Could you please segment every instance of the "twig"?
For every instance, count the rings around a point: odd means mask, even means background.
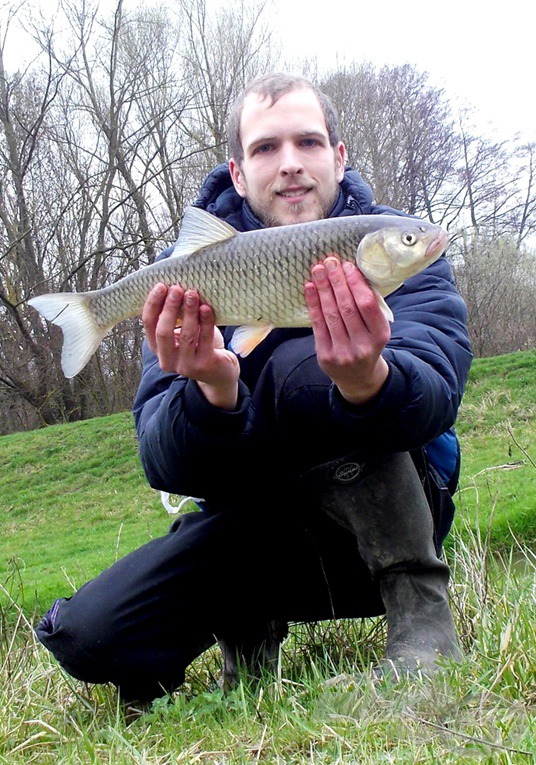
[[[487,467],[478,472],[471,477],[474,478],[480,475],[496,470],[513,470],[521,468],[525,466],[525,462],[522,460],[511,463],[508,463],[500,465]]]
[[[340,742],[344,744],[348,749],[353,750],[353,746],[351,742],[347,741],[344,737],[339,734],[330,726],[324,722],[323,727]]]
[[[20,606],[13,598],[7,589],[0,583],[0,590],[9,600],[11,605],[16,609],[18,621],[23,621],[26,627],[27,627],[31,630],[34,630],[31,623],[24,614]]]
[[[265,724],[262,734],[260,742],[256,747],[252,748],[252,752],[256,750],[256,754],[255,761],[258,763],[260,760],[261,755],[263,751],[264,743],[267,730],[267,724]]]
[[[519,443],[515,437],[512,429],[510,425],[507,425],[507,430],[512,439],[514,443],[526,457],[532,465],[532,466],[536,468],[536,462],[532,459],[528,453]]]
[[[500,750],[532,757],[534,752],[531,752],[510,747],[473,736],[449,728],[444,725],[438,724],[417,716],[411,710],[407,709],[404,712],[405,715],[418,722],[442,731],[456,737],[460,737],[466,740]]]
[[[487,746],[496,749],[500,750],[532,757],[534,753],[517,749],[500,744],[494,743],[487,740],[472,736],[436,723],[429,721],[414,714],[411,710],[407,708],[401,713],[413,720],[420,723],[436,729],[455,737],[459,737],[469,741]],[[353,717],[349,715],[334,714],[330,714],[329,718],[350,721],[357,725],[358,721]]]
[[[119,549],[121,538],[124,523],[121,523],[119,527],[119,528],[116,541],[115,552],[115,559],[117,562],[119,555]]]

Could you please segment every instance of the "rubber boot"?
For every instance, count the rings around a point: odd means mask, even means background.
[[[448,566],[438,558],[435,547],[432,515],[420,480],[409,453],[393,453],[364,463],[350,456],[316,468],[314,482],[320,495],[322,509],[356,535],[359,552],[379,585],[387,617],[387,639],[385,656],[376,675],[390,669],[407,674],[415,671],[432,672],[438,669],[437,661],[441,656],[461,660],[461,654],[449,605],[447,591],[449,576]]]
[[[225,636],[217,636],[217,641],[222,653],[223,666],[219,684],[225,693],[231,690],[238,684],[241,667],[245,667],[248,676],[259,680],[264,671],[275,672],[278,664],[280,646],[288,634],[288,623],[278,620],[271,620],[254,628],[250,624],[242,629],[235,628],[233,632],[226,631]]]

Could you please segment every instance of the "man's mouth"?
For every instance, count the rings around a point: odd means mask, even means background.
[[[287,188],[276,191],[276,195],[291,199],[298,199],[304,197],[310,190],[310,188],[299,187],[294,188]]]

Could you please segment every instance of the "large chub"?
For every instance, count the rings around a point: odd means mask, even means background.
[[[61,362],[65,375],[70,378],[82,369],[109,330],[119,322],[142,313],[143,306],[151,289],[160,282],[197,290],[203,301],[211,305],[220,325],[239,327],[232,340],[232,348],[239,355],[247,355],[268,333],[272,327],[304,327],[312,325],[304,297],[304,284],[311,276],[311,268],[330,254],[337,253],[342,261],[356,262],[376,294],[381,308],[390,322],[394,317],[383,299],[440,256],[448,243],[447,234],[438,227],[423,221],[391,215],[350,216],[243,232],[239,233],[229,225],[201,209],[191,208],[185,211],[181,232],[173,256],[156,262],[124,277],[114,284],[92,292],[43,295],[28,301],[49,320],[63,328],[65,339]]]

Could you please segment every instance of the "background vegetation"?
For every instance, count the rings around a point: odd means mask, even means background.
[[[445,92],[429,85],[427,75],[410,66],[376,68],[366,63],[349,63],[330,72],[320,71],[314,61],[286,63],[276,50],[266,3],[235,0],[209,16],[205,0],[179,0],[126,13],[121,0],[107,13],[88,0],[61,4],[61,12],[52,24],[26,12],[24,5],[6,5],[0,17],[0,433],[114,413],[129,408],[139,376],[141,333],[138,321],[124,322],[112,332],[88,367],[71,382],[64,379],[58,361],[62,332],[44,323],[25,301],[39,292],[98,289],[149,262],[177,236],[184,206],[192,201],[206,172],[227,158],[225,119],[234,94],[251,78],[272,69],[289,69],[315,79],[332,97],[339,110],[349,163],[359,169],[373,188],[376,200],[444,224],[452,235],[451,257],[469,312],[471,333],[476,353],[482,357],[536,346],[536,267],[531,245],[536,224],[535,145],[483,137],[473,128],[470,114],[455,113]],[[10,69],[4,53],[11,36],[22,27],[37,55],[30,65],[17,71]]]

